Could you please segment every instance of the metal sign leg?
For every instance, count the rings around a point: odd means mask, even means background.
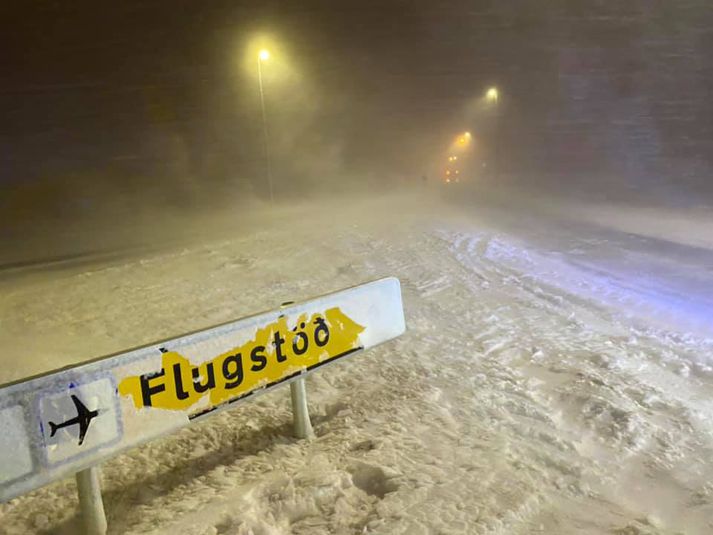
[[[100,470],[98,466],[93,466],[76,474],[76,478],[80,505],[80,509],[86,535],[106,535],[107,529],[107,525],[101,493],[100,476]]]
[[[309,415],[306,397],[306,387],[304,378],[300,378],[290,383],[292,405],[294,426],[294,433],[296,437],[301,439],[314,437],[314,434]]]

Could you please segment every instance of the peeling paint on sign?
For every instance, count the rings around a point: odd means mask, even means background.
[[[257,330],[252,340],[201,363],[192,364],[189,359],[174,351],[167,351],[162,354],[161,370],[123,379],[119,385],[119,394],[130,397],[137,408],[149,407],[153,408],[186,411],[204,397],[208,397],[210,405],[215,406],[242,396],[256,389],[271,385],[305,369],[310,369],[321,363],[347,354],[359,348],[359,335],[365,328],[353,321],[336,307],[321,313],[300,316],[291,329],[285,316]]]

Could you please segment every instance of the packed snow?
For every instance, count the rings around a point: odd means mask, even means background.
[[[701,240],[676,242],[674,234],[656,238],[585,217],[577,209],[549,213],[482,201],[462,205],[412,193],[407,196],[305,203],[254,212],[246,225],[240,214],[220,219],[221,232],[200,233],[195,227],[155,246],[31,267],[21,261],[0,276],[0,382],[10,381],[231,319],[388,275],[401,279],[408,333],[396,340],[312,374],[306,382],[316,438],[292,439],[289,389],[283,388],[108,461],[102,468],[109,533],[218,535],[339,534],[528,534],[532,533],[705,534],[713,532],[713,272],[713,251]],[[72,534],[80,532],[75,481],[70,478],[0,505],[0,534]]]

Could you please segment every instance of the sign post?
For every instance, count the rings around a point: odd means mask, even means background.
[[[107,525],[101,493],[100,470],[98,465],[81,471],[76,474],[76,479],[81,513],[86,535],[105,535],[107,530]]]
[[[302,438],[314,436],[307,407],[304,377],[321,367],[400,336],[405,328],[399,280],[386,278],[282,308],[7,385],[0,387],[0,502],[76,473],[86,530],[93,535],[106,533],[106,526],[100,492],[99,463],[137,445],[171,433],[193,422],[289,382],[291,386],[295,436]]]
[[[304,378],[300,378],[290,383],[293,417],[294,433],[295,437],[302,439],[314,437],[314,434],[308,410],[306,395],[306,386]]]

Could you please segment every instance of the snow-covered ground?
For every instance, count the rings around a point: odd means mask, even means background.
[[[408,330],[400,339],[315,373],[307,380],[316,439],[300,442],[290,437],[289,389],[281,389],[107,462],[103,469],[106,508],[111,533],[233,534],[248,535],[355,533],[408,534],[517,533],[705,534],[713,532],[713,293],[712,250],[645,236],[579,218],[576,211],[526,213],[513,207],[453,205],[415,195],[346,202],[337,208],[305,204],[251,218],[251,225],[151,251],[144,248],[125,255],[43,269],[19,270],[0,278],[0,381],[7,381],[220,322],[277,305],[388,275],[401,278]],[[75,484],[70,478],[0,506],[0,533],[78,533]]]

